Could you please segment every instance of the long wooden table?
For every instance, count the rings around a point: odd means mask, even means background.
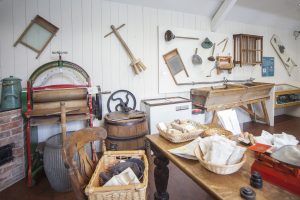
[[[201,165],[198,161],[190,160],[178,157],[168,152],[169,149],[175,148],[183,145],[187,143],[174,144],[166,140],[157,134],[158,135],[148,135],[147,140],[151,147],[151,150],[154,152],[155,156],[154,164],[156,165],[154,172],[156,191],[154,195],[155,200],[169,200],[169,195],[167,191],[167,187],[169,175],[169,170],[167,166],[170,160],[172,162],[190,178],[212,196],[217,199],[228,199],[232,200],[237,199],[242,199],[240,196],[240,188],[243,186],[250,186],[250,168],[254,160],[254,156],[253,152],[247,151],[246,155],[247,157],[247,161],[239,171],[230,175],[219,175],[209,171],[203,167]],[[265,181],[264,180],[262,189],[254,189],[256,193],[256,200],[262,200],[266,199],[273,200],[289,200],[300,199],[300,197]]]

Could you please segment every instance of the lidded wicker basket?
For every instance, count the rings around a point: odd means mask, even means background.
[[[127,200],[146,200],[146,191],[148,183],[148,161],[144,150],[139,150],[137,151],[106,151],[99,161],[90,181],[85,190],[86,195],[87,195],[89,200],[114,200],[118,199]],[[141,183],[132,185],[120,186],[106,186],[104,187],[99,185],[100,183],[99,176],[100,172],[104,172],[111,168],[114,165],[120,161],[129,159],[130,158],[138,158],[143,160],[145,167],[144,174],[142,178]]]

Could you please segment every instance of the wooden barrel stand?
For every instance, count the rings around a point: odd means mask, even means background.
[[[114,113],[110,113],[110,114],[105,116],[105,125],[108,135],[106,141],[106,145],[107,149],[112,150],[130,150],[145,149],[145,137],[148,133],[149,134],[147,121],[145,117],[137,118],[137,119],[115,120],[114,117]],[[121,113],[118,113],[118,117],[120,117],[119,114]],[[126,115],[125,113],[124,116]]]

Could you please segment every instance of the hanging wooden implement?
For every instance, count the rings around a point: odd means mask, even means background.
[[[224,52],[227,46],[227,45],[229,38],[228,37],[226,38],[217,44],[217,46],[218,46],[225,42],[224,47],[223,45],[222,54]]]
[[[292,74],[292,71],[297,65],[291,58],[288,54],[286,50],[286,48],[281,41],[278,36],[274,34],[271,39],[271,44],[282,62],[289,76],[293,75]]]
[[[175,77],[178,74],[183,71],[184,71],[187,77],[189,77],[189,75],[187,71],[179,53],[177,49],[175,49],[169,52],[164,55],[163,56],[164,59],[166,64],[167,65],[169,70],[176,85],[178,85],[177,81]]]
[[[217,56],[216,59],[216,64],[217,74],[220,74],[222,70],[227,70],[230,75],[231,73],[231,72],[234,66],[233,65],[233,60],[231,56]]]
[[[105,38],[111,34],[114,33],[127,53],[131,61],[131,65],[133,69],[135,74],[139,74],[137,73],[141,72],[146,69],[145,65],[142,63],[140,59],[136,59],[135,57],[125,42],[121,36],[118,31],[119,29],[125,26],[125,24],[123,24],[117,28],[116,29],[114,25],[111,25],[112,32],[111,32],[104,36],[104,38]]]

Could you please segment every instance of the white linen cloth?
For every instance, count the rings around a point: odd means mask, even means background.
[[[242,130],[240,126],[236,111],[232,109],[228,109],[226,110],[218,111],[217,114],[224,129],[225,129],[232,132],[234,135],[238,135],[242,133]]]
[[[191,142],[183,146],[173,149],[168,150],[169,152],[173,154],[184,158],[193,160],[197,160],[197,158],[194,153],[196,146],[197,148],[198,142],[202,139],[199,137],[197,138]]]
[[[123,185],[136,184],[140,183],[140,182],[136,176],[135,174],[129,166],[128,168],[119,174],[114,176],[107,182],[102,186],[119,186]]]
[[[225,137],[217,135],[215,135],[208,137],[199,140],[199,146],[203,155],[203,158],[209,163],[221,165],[231,164],[235,164],[239,162],[242,158],[246,150],[246,148],[237,146],[236,142],[228,139]]]
[[[283,132],[280,134],[272,134],[264,130],[263,129],[261,136],[255,137],[256,144],[257,143],[258,143],[270,145],[276,148],[277,149],[283,146],[288,145],[297,145],[299,142],[296,138],[295,136]]]

